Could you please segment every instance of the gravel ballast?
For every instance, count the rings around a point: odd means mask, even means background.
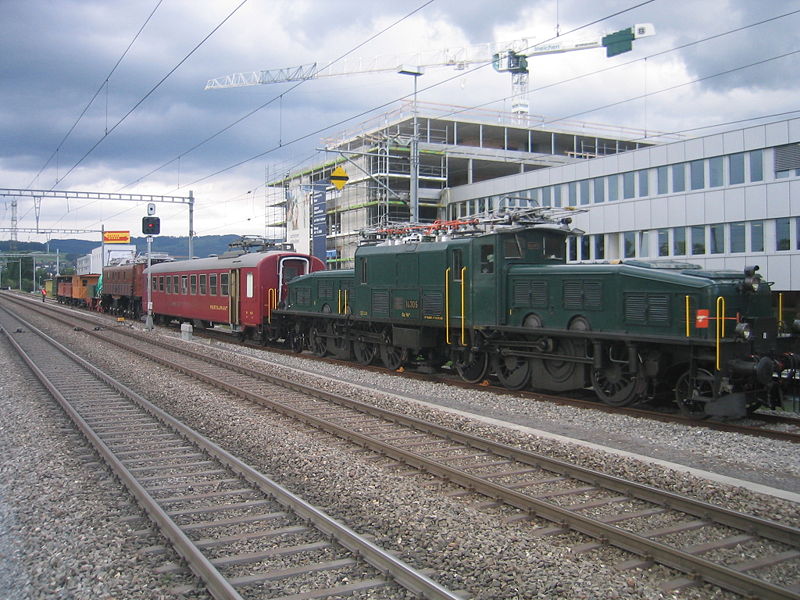
[[[569,548],[589,540],[577,534],[540,538],[531,535],[534,527],[548,525],[543,522],[504,523],[509,510],[477,506],[486,499],[475,497],[455,499],[440,493],[450,489],[445,483],[425,485],[426,477],[410,476],[387,461],[327,436],[321,437],[268,411],[171,374],[141,359],[120,358],[83,334],[48,326],[76,343],[89,355],[175,415],[281,483],[413,564],[431,569],[434,579],[454,590],[464,589],[476,598],[726,598],[735,596],[706,585],[670,594],[661,591],[658,584],[678,574],[661,567],[621,572],[612,566],[631,557],[610,547],[574,556]],[[513,396],[453,388],[312,361],[294,356],[270,354],[270,370],[301,369],[303,379],[317,371],[332,391],[346,389],[339,377],[362,383],[363,389],[347,391],[351,396],[443,424],[640,481],[796,525],[800,521],[797,504],[708,481],[627,458],[487,424],[420,404],[401,400],[380,390],[414,395],[424,400],[492,416],[515,415],[541,430],[560,422],[559,434],[570,428],[609,432],[609,437],[631,438],[658,451],[680,453],[681,443],[693,445],[689,453],[708,464],[749,465],[755,471],[772,471],[774,481],[800,473],[792,445],[709,431],[697,435],[689,428],[541,403],[531,404]],[[7,458],[0,495],[4,560],[0,560],[0,580],[24,581],[23,589],[50,567],[41,552],[28,552],[28,547],[42,549],[34,528],[19,527],[53,512],[84,513],[106,489],[90,476],[79,488],[92,491],[50,498],[35,517],[27,512],[30,497],[49,484],[24,473],[41,471],[40,465],[70,452],[63,430],[23,411],[0,429],[0,442]],[[122,510],[119,499],[109,501],[104,523],[119,529],[95,539],[82,539],[85,548],[60,551],[74,556],[96,552],[95,543],[108,552],[131,544],[139,549],[159,542],[137,539],[115,514],[136,514],[127,499]],[[158,597],[142,593],[145,588],[173,593],[175,583],[166,584],[153,574],[133,576],[122,551],[107,558],[119,571],[125,590],[145,586],[131,596],[103,590],[91,597]],[[42,398],[33,399],[28,375],[20,376],[20,366],[3,352],[1,367],[16,374],[2,381],[3,402],[20,406],[30,401],[57,420]],[[254,362],[243,351],[225,354],[232,361]],[[67,466],[81,472],[87,469],[74,455]],[[220,345],[199,342],[192,345],[217,353]],[[92,589],[92,576],[78,575],[84,589]],[[70,546],[68,530],[51,536]],[[95,570],[101,569],[99,560],[83,558]],[[12,554],[16,543],[25,558]],[[81,479],[72,471],[67,478]]]

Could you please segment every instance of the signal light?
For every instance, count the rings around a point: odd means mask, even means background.
[[[160,217],[147,216],[149,217],[143,217],[142,222],[142,233],[148,235],[158,235],[160,232]]]

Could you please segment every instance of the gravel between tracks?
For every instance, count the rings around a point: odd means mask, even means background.
[[[568,548],[587,539],[575,534],[540,539],[530,535],[532,527],[543,523],[503,523],[506,509],[477,509],[479,498],[457,499],[441,496],[442,485],[423,486],[424,478],[409,476],[380,459],[328,437],[320,437],[269,412],[181,378],[166,378],[161,369],[143,360],[116,357],[82,334],[66,331],[91,357],[147,392],[151,399],[278,481],[415,565],[431,568],[434,579],[454,590],[465,589],[475,598],[679,598],[700,599],[736,597],[707,586],[669,594],[659,591],[658,584],[676,574],[660,567],[642,571],[618,571],[612,566],[630,557],[612,548],[574,556]],[[53,569],[71,574],[81,598],[151,598],[170,588],[147,568],[134,570],[123,547],[141,548],[156,542],[130,538],[130,528],[118,523],[119,501],[111,499],[93,515],[98,497],[77,491],[99,487],[74,456],[62,457],[64,432],[42,416],[23,411],[0,428],[0,443],[6,459],[0,491],[0,547],[6,560],[0,559],[0,590],[6,578],[22,583],[21,591],[36,589],[37,593],[9,597],[58,598],[57,588],[50,589],[42,574]],[[580,464],[796,525],[800,522],[798,505],[620,457],[489,425],[363,389],[351,395],[460,429],[576,461]],[[644,439],[701,444],[710,456],[749,461],[758,469],[771,467],[779,456],[786,460],[789,472],[798,473],[796,454],[792,446],[726,434],[696,436],[672,425],[635,423],[636,433]],[[345,377],[369,387],[385,387],[473,410],[523,412],[523,404],[487,392],[465,391],[349,369]],[[623,417],[537,404],[537,423],[591,419],[593,428],[626,433],[635,427]],[[336,379],[344,375],[345,366],[312,364],[298,357],[270,354],[271,369],[297,368],[318,371],[332,390],[345,389]],[[5,377],[0,389],[4,411],[28,403],[41,407],[42,400],[34,398],[26,376]],[[105,574],[116,568],[114,580],[126,594],[107,587],[90,594],[96,577],[51,561],[48,555],[66,556]],[[66,462],[66,483],[76,480],[75,488],[42,481],[40,465],[46,460]],[[100,547],[107,558],[108,572],[94,555]],[[8,357],[2,352],[0,367],[9,372]],[[251,361],[240,353],[227,355],[232,360]],[[76,529],[83,532],[78,542],[69,536]],[[8,537],[13,537],[19,551],[15,556]],[[75,517],[81,525],[60,526]],[[124,514],[137,513],[126,503]],[[30,497],[39,496],[33,512]],[[57,487],[59,495],[43,493]],[[219,351],[202,342],[194,345]],[[71,517],[54,519],[54,513]],[[86,525],[100,521],[104,527]]]

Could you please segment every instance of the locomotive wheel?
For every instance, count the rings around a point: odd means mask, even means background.
[[[360,365],[368,366],[372,364],[377,354],[378,354],[376,344],[369,342],[355,341],[353,344],[353,352],[356,360]]]
[[[350,360],[352,357],[351,346],[350,342],[337,332],[331,323],[327,328],[327,332],[330,336],[328,340],[327,347],[328,351],[336,358],[342,360]]]
[[[492,367],[495,374],[503,386],[511,390],[518,390],[523,388],[529,383],[532,367],[529,359],[512,356],[493,355],[492,360]]]
[[[641,376],[635,376],[625,372],[623,365],[614,362],[608,366],[600,369],[592,369],[591,380],[595,393],[600,400],[609,406],[621,407],[631,405],[639,399],[646,388],[646,379]]]
[[[395,346],[386,344],[380,346],[380,355],[382,363],[387,369],[395,371],[401,368],[407,360],[407,351]]]
[[[705,411],[705,403],[701,398],[713,399],[714,376],[708,371],[703,369],[698,369],[694,378],[689,370],[678,378],[675,387],[675,401],[682,415],[694,419],[702,419],[708,416]]]
[[[462,379],[469,383],[476,383],[481,381],[485,378],[488,371],[489,362],[489,358],[487,353],[479,351],[466,350],[456,354],[455,360],[453,361],[457,371]]]
[[[320,331],[318,327],[315,326],[311,328],[309,336],[309,345],[311,350],[316,356],[323,357],[327,354],[327,339]]]

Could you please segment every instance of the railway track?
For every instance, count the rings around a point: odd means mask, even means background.
[[[800,598],[800,530],[610,476],[384,410],[297,383],[266,376],[261,372],[188,350],[186,343],[157,340],[151,335],[135,335],[135,341],[120,332],[105,330],[87,332],[147,357],[185,373],[413,467],[464,487],[463,495],[473,491],[521,510],[518,517],[539,516],[554,524],[534,529],[534,535],[551,535],[573,530],[589,535],[593,540],[572,549],[576,552],[587,551],[607,543],[638,555],[622,567],[641,567],[653,562],[673,567],[684,574],[664,583],[663,588],[670,591],[702,580],[743,595],[764,598]],[[284,391],[279,402],[267,389],[274,384],[292,391],[291,396]]]
[[[460,598],[256,471],[75,354],[28,323],[1,310],[0,319],[5,336],[106,463],[120,479],[216,599],[267,598],[290,599],[335,597],[368,591],[373,598],[407,597],[455,600]]]
[[[568,397],[530,391],[510,391],[503,387],[489,383],[481,388],[500,394],[506,394],[525,397],[533,402],[549,402],[581,408],[675,424],[753,436],[795,443],[800,443],[800,415],[793,413],[786,416],[772,413],[755,413],[747,419],[747,424],[713,419],[699,420],[685,417],[675,412],[647,408],[643,406],[623,407],[612,407],[597,401],[593,394],[591,400],[575,396]],[[433,381],[459,387],[474,389],[475,385],[466,383],[456,376],[450,377],[440,375],[406,371],[401,376],[419,379],[423,381]],[[231,335],[220,331],[194,330],[195,335],[235,345],[243,345],[259,349],[265,349],[261,344],[235,341]],[[344,361],[328,357],[320,358],[309,354],[308,359],[344,364],[349,368],[366,370],[384,374],[393,373],[384,368],[370,366],[366,367],[354,362]],[[93,325],[99,322],[108,323],[109,319],[95,315],[88,315],[75,311],[75,317]],[[26,301],[30,308],[41,311],[41,303]],[[269,347],[269,351],[296,355],[292,351]]]

